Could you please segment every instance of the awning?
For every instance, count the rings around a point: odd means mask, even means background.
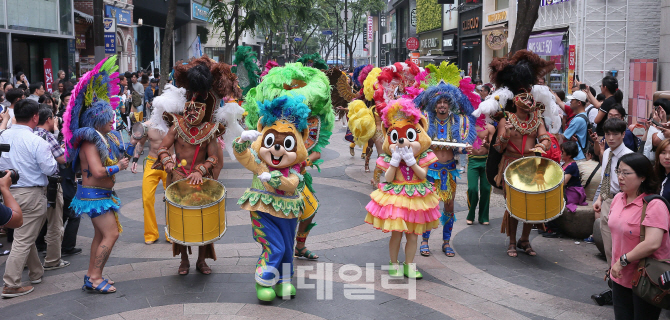
[[[92,24],[94,19],[93,16],[90,15],[82,12],[78,10],[74,9],[74,15],[82,18],[88,23]]]
[[[433,61],[440,60],[449,60],[457,58],[456,56],[422,56],[417,59],[422,60]]]
[[[482,28],[482,31],[490,30],[495,29],[507,28],[508,27],[508,23],[506,22],[504,23],[503,23],[492,25],[487,26]]]

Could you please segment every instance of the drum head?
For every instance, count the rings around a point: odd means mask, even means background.
[[[206,178],[203,178],[203,185],[193,185],[189,184],[190,179],[183,179],[175,182],[168,186],[165,193],[166,199],[174,205],[184,208],[199,208],[208,207],[222,200],[225,195],[225,187],[218,181]]]
[[[505,183],[516,190],[529,194],[538,193],[543,193],[554,189],[563,183],[564,173],[560,165],[552,160],[541,157],[526,157],[517,160],[509,164],[504,173]]]
[[[131,132],[132,136],[133,139],[138,140],[142,139],[146,133],[145,129],[146,131],[145,125],[141,122],[137,122],[133,124]]]

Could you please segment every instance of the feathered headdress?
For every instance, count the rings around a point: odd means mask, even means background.
[[[95,143],[98,148],[103,164],[110,158],[105,143],[101,138],[96,129],[115,119],[115,111],[120,101],[118,97],[119,89],[119,82],[116,61],[116,55],[102,60],[96,65],[94,69],[84,74],[72,91],[72,95],[63,117],[63,133],[66,146],[65,151],[66,159],[70,162],[76,161],[78,154],[78,149],[83,141],[90,141]],[[113,155],[118,159],[120,152],[116,145],[111,144]]]
[[[424,88],[435,86],[441,81],[458,87],[461,80],[460,69],[456,65],[445,61],[443,61],[439,67],[432,64],[426,65],[426,70],[428,73],[425,78],[425,82],[420,85]]]
[[[327,63],[322,59],[318,53],[315,53],[311,54],[306,54],[300,57],[296,62],[301,62],[304,66],[311,67],[321,70],[327,70],[328,68]]]
[[[359,146],[363,146],[367,145],[369,139],[370,139],[374,136],[376,128],[375,119],[371,109],[361,100],[355,100],[348,104],[348,126],[353,135],[355,144]]]
[[[328,144],[334,126],[335,118],[332,108],[330,83],[324,72],[311,67],[306,67],[299,63],[289,63],[284,66],[271,69],[262,82],[256,87],[251,89],[246,96],[243,106],[248,113],[245,119],[248,128],[252,128],[256,126],[260,116],[258,103],[268,100],[270,101],[282,96],[304,97],[303,103],[309,107],[311,116],[319,117],[320,125],[318,139],[315,146],[310,151],[319,152]]]
[[[378,78],[382,70],[379,68],[372,68],[368,73],[363,82],[365,99],[369,101],[373,101],[375,92],[377,88]],[[363,71],[361,75],[362,77]]]
[[[255,52],[252,47],[246,46],[238,46],[235,55],[235,59],[233,62],[236,66],[231,68],[232,72],[236,74],[239,80],[239,84],[242,89],[242,95],[245,95],[252,88],[258,85],[259,81],[259,77],[258,73],[260,70],[256,64],[257,57]]]
[[[421,116],[421,111],[417,108],[415,106],[414,102],[409,99],[401,98],[396,100],[392,100],[387,103],[387,107],[382,110],[381,118],[382,118],[384,126],[388,129],[395,121],[402,120],[406,120],[415,124],[419,123]]]
[[[307,128],[307,118],[309,117],[310,111],[309,107],[303,103],[304,97],[300,96],[293,97],[283,96],[270,101],[266,101],[259,104],[259,112],[261,116],[260,122],[263,127],[270,126],[277,120],[286,120],[292,123],[296,127],[298,131],[302,131]]]
[[[175,114],[182,114],[183,112],[186,101],[186,89],[182,88],[178,88],[170,84],[166,84],[161,95],[155,97],[152,104],[153,108],[153,111],[150,118],[150,122],[149,126],[161,132],[163,135],[167,133],[169,129],[169,125],[163,118],[164,112]]]
[[[260,76],[262,81],[264,77],[272,68],[277,67],[280,65],[275,61],[273,60],[270,60],[265,64],[264,69]]]
[[[416,82],[415,78],[421,71],[419,67],[410,60],[409,59],[403,63],[404,62],[398,62],[390,66],[383,68],[381,73],[378,78],[378,87],[375,92],[374,97],[375,103],[379,105],[407,94],[406,88],[409,88],[415,86]]]
[[[361,73],[362,70],[367,67],[370,66],[369,70],[368,71],[372,69],[372,66],[370,65],[363,65],[356,67],[353,72],[352,79],[354,83],[357,87],[361,87],[363,82],[362,80],[359,79],[359,77]],[[363,79],[364,81],[365,77],[363,77]]]

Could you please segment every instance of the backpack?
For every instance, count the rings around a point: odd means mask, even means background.
[[[547,151],[546,149],[546,153],[541,156],[544,157],[560,163],[561,159],[561,150],[558,141],[554,135],[550,133],[546,133],[550,136],[551,144],[550,148]]]
[[[587,126],[586,131],[587,129],[586,138],[586,145],[582,146],[579,140],[580,139],[577,139],[577,143],[581,150],[582,150],[582,154],[585,156],[587,152],[589,146],[593,144],[593,140],[592,142],[590,135],[588,133],[589,130],[592,130],[592,125],[589,120],[587,116],[588,115],[583,114],[579,114],[575,116],[581,118],[586,122]]]

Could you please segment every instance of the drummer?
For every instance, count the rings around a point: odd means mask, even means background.
[[[497,132],[497,141],[493,146],[498,152],[503,154],[502,160],[499,164],[495,181],[497,185],[502,185],[505,168],[513,161],[526,156],[534,156],[538,148],[544,151],[548,150],[552,144],[546,129],[539,110],[536,106],[531,93],[522,93],[515,96],[516,112],[505,112],[506,116],[499,120]],[[510,257],[517,257],[517,247],[532,257],[537,253],[532,249],[529,239],[532,224],[524,223],[521,237],[515,243],[518,220],[510,217],[510,212],[506,210],[503,220],[501,231],[510,237],[507,253]]]

